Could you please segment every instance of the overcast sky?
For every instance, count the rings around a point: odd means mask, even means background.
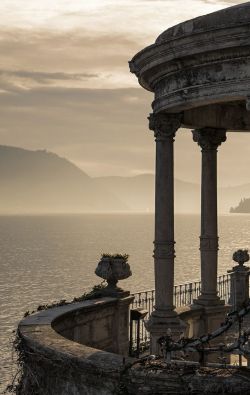
[[[127,63],[133,55],[147,45],[151,44],[162,31],[179,22],[233,5],[244,1],[200,0],[53,0],[1,0],[0,5],[1,20],[0,25],[0,144],[17,146],[32,149],[47,149],[71,160],[92,176],[113,175],[132,175],[154,171],[154,141],[152,133],[148,131],[147,118],[153,98],[152,94],[143,90],[138,84],[134,75],[130,74]],[[237,134],[229,134],[227,142],[219,148],[219,182],[224,185],[234,185],[250,181],[250,134]],[[176,177],[184,180],[199,182],[200,166],[200,153],[189,131],[180,131],[177,136],[175,145],[176,153]]]

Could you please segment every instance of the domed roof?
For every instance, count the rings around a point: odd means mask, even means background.
[[[243,25],[250,22],[250,2],[244,3],[215,12],[186,21],[168,29],[161,34],[156,40],[156,43],[161,43],[175,39],[181,37],[200,33],[208,31],[215,30],[227,27],[234,27]]]

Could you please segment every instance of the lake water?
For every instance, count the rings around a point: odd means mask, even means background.
[[[22,317],[25,311],[35,309],[38,305],[62,299],[71,299],[75,296],[79,296],[85,291],[102,281],[94,273],[101,253],[108,252],[128,253],[133,276],[119,284],[132,292],[154,288],[152,248],[154,221],[153,216],[149,214],[127,215],[128,214],[94,215],[87,215],[25,216],[0,216],[0,336],[1,352],[0,373],[0,394],[15,371],[15,367],[11,357],[11,344],[12,332],[18,322]],[[199,262],[199,216],[191,215],[176,215],[176,267],[175,283],[177,284],[199,279],[200,275]],[[234,214],[219,217],[220,237],[219,274],[223,274],[232,267],[231,253],[239,248],[250,248],[250,215],[239,215]]]

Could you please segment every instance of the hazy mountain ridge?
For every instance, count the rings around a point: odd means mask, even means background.
[[[100,188],[96,182],[79,168],[69,161],[45,150],[31,151],[13,147],[0,146],[0,213],[35,212],[49,212],[53,213],[62,212],[114,211],[127,210],[126,205],[112,194]]]
[[[100,185],[107,188],[126,202],[129,207],[135,211],[142,211],[150,212],[154,211],[155,187],[155,178],[153,174],[144,174],[131,177],[122,177],[116,176],[100,177],[96,178]],[[200,189],[199,185],[175,179],[175,208],[177,212],[199,212],[199,203]]]
[[[125,201],[127,205],[136,211],[154,211],[155,178],[153,174],[144,174],[133,177],[121,177],[117,176],[101,177],[95,179],[104,187],[111,191]],[[193,183],[175,179],[175,211],[178,213],[200,213],[201,199],[200,185]],[[250,196],[250,183],[248,184],[218,188],[218,211],[222,213],[229,213],[231,207],[237,205],[242,196]]]
[[[132,212],[154,212],[154,174],[144,174],[132,177],[113,176],[92,178],[68,160],[45,150],[32,151],[14,147],[0,146],[0,213],[46,213],[73,212],[113,212],[117,211]],[[175,179],[175,211],[181,213],[200,213],[200,185],[183,181]],[[220,188],[218,192],[220,212],[229,212],[230,207],[237,205],[242,196],[250,196],[250,184],[234,187]]]

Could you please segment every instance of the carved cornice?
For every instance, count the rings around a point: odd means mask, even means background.
[[[211,128],[207,127],[209,128],[196,129],[192,131],[193,135],[193,140],[198,143],[198,144],[202,149],[202,151],[211,150],[217,150],[218,146],[222,144],[222,142],[226,142],[226,131],[225,129],[221,129]]]
[[[137,65],[136,67],[136,63],[132,60],[128,62],[129,64],[129,68],[131,73],[135,74],[137,76],[139,75],[139,71]]]
[[[168,114],[162,113],[154,114],[156,113],[151,113],[148,118],[149,120],[149,129],[154,131],[154,135],[156,139],[156,141],[160,141],[168,139],[173,139],[175,136],[176,131],[180,128],[181,124],[182,116],[182,114]]]
[[[159,259],[172,259],[172,261],[175,257],[175,248],[174,250],[175,241],[154,241],[154,247],[155,245],[154,252],[154,258]]]
[[[181,69],[184,73],[189,76],[189,80],[193,80],[197,87],[197,82],[195,78],[190,78],[190,74],[185,72],[191,63],[191,67],[196,67],[200,65],[206,69],[208,65],[212,64],[216,62],[223,64],[225,60],[228,61],[235,60],[249,56],[249,47],[250,43],[249,30],[250,19],[247,24],[235,26],[229,25],[222,29],[217,29],[201,32],[198,34],[189,32],[181,37],[173,37],[169,40],[160,40],[156,43],[145,48],[135,55],[132,60],[135,65],[136,74],[139,79],[141,85],[146,89],[155,92],[155,88],[156,84],[166,78],[175,62],[174,69],[171,74],[172,75],[179,71],[181,63]],[[217,73],[219,78],[222,82],[228,77],[231,81],[231,68],[229,73]],[[180,79],[174,76],[175,80],[178,81],[178,89],[172,90],[178,95],[182,83]],[[204,69],[205,77],[207,74]],[[165,91],[162,87],[161,92]],[[169,88],[172,85],[168,84]]]

